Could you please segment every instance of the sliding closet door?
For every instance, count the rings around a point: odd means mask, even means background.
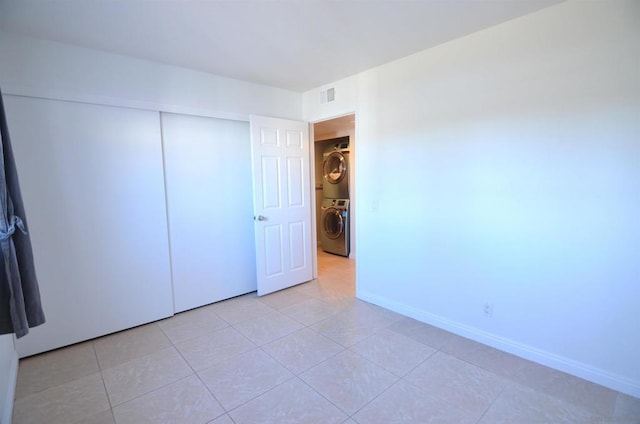
[[[249,123],[245,122],[162,113],[162,123],[167,199],[171,246],[175,311],[179,312],[256,290],[255,256],[252,214],[252,189]]]
[[[51,100],[6,96],[5,103],[34,250],[36,266],[47,323],[32,330],[28,336],[18,341],[17,347],[21,357],[138,325],[172,315],[172,303],[159,114],[153,112]]]

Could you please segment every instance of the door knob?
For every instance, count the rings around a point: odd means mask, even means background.
[[[255,218],[253,219],[257,219],[259,221],[265,221],[268,219],[265,216],[259,215]]]

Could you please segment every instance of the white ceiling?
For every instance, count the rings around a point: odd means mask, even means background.
[[[0,0],[0,30],[18,33],[194,69],[248,81],[299,91],[310,89],[560,2],[556,0],[292,0],[284,1],[248,0]]]

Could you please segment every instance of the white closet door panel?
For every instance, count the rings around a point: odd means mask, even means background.
[[[19,354],[26,356],[138,325],[173,315],[159,115],[153,112],[50,100],[6,96],[8,119],[33,245],[43,304],[48,322],[17,343]]]
[[[252,200],[251,159],[249,125],[245,122],[162,113],[162,125],[171,249],[175,310],[179,312],[246,293],[256,290],[255,255],[252,214],[253,210]]]

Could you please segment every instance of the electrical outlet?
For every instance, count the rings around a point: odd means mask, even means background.
[[[485,302],[483,312],[484,310],[484,316],[488,318],[491,318],[493,314],[493,304],[489,303],[486,303]]]

